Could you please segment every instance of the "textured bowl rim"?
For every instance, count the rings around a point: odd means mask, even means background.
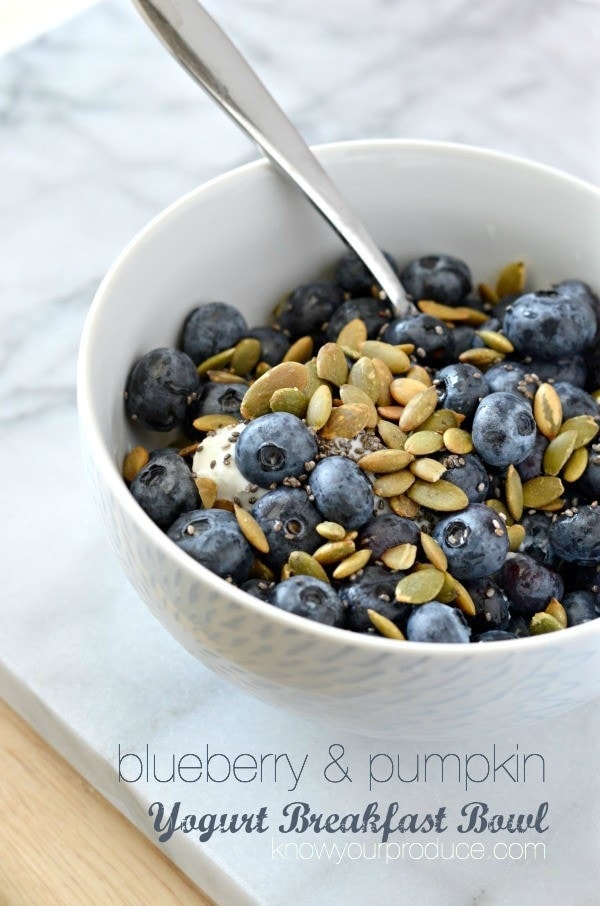
[[[319,638],[344,646],[351,645],[370,652],[378,650],[389,655],[395,650],[401,658],[431,654],[456,658],[497,656],[499,649],[508,653],[533,645],[550,649],[577,644],[578,640],[595,635],[600,642],[600,619],[569,628],[568,632],[553,632],[531,637],[467,645],[452,643],[412,642],[405,645],[384,637],[358,633],[327,626],[269,605],[216,575],[180,549],[149,518],[135,501],[126,486],[101,432],[91,401],[90,359],[96,325],[102,318],[103,302],[134,251],[158,230],[203,196],[217,192],[224,186],[245,180],[256,171],[272,169],[273,165],[265,157],[245,164],[219,175],[196,187],[174,201],[156,215],[133,236],[109,267],[94,296],[83,327],[77,363],[77,401],[80,429],[93,453],[95,466],[112,493],[121,503],[127,515],[166,557],[173,557],[180,566],[202,581],[211,592],[231,595],[237,604],[266,619],[297,630],[302,626],[308,641]],[[423,152],[431,156],[493,162],[504,168],[526,171],[563,184],[596,200],[600,209],[600,189],[592,184],[552,166],[514,155],[477,146],[451,142],[405,139],[367,139],[328,143],[312,147],[326,166],[329,157],[339,158],[348,153],[364,152],[371,154],[384,150],[414,153]]]

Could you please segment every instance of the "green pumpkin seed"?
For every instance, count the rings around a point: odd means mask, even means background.
[[[218,485],[213,479],[206,477],[196,477],[195,482],[202,504],[205,509],[209,509],[213,507],[217,498],[218,490]]]
[[[273,412],[286,412],[294,415],[299,418],[303,418],[306,413],[309,401],[303,392],[294,388],[282,388],[274,392],[270,401],[270,407]]]
[[[420,426],[420,430],[432,430],[443,435],[448,429],[458,428],[460,424],[461,420],[454,411],[446,409],[438,409]]]
[[[372,609],[367,609],[367,614],[373,625],[378,631],[384,637],[401,641],[406,641],[405,637],[399,628],[389,619],[376,611]]]
[[[438,432],[430,431],[416,431],[406,440],[404,449],[414,455],[423,456],[440,451],[444,448],[444,444],[443,437]]]
[[[403,350],[396,346],[383,342],[375,340],[366,340],[360,345],[359,350],[361,354],[372,359],[376,358],[384,362],[385,364],[393,374],[399,374],[408,371],[411,366],[408,356]]]
[[[341,330],[338,335],[336,341],[339,346],[346,346],[354,350],[358,350],[361,344],[367,340],[368,333],[365,323],[360,319],[356,318],[347,323]]]
[[[485,323],[490,316],[467,306],[451,306],[429,300],[421,300],[416,304],[420,311],[444,321],[452,323],[463,323],[475,326]]]
[[[559,396],[552,384],[542,383],[536,391],[533,403],[533,413],[536,424],[540,433],[550,440],[556,437],[561,426],[563,414],[562,411],[562,404]]]
[[[417,553],[417,546],[409,543],[404,543],[390,548],[383,552],[380,558],[384,565],[390,569],[404,571],[410,569],[415,562]]]
[[[557,599],[553,597],[546,608],[545,612],[555,618],[563,628],[567,628],[568,622],[567,612],[562,604]]]
[[[502,334],[496,331],[486,330],[481,330],[477,333],[487,347],[498,352],[509,354],[514,352],[514,347],[510,340]]]
[[[261,342],[257,339],[248,337],[242,339],[236,344],[230,365],[233,371],[236,375],[241,376],[251,373],[260,360],[261,350]]]
[[[333,406],[331,390],[328,384],[320,384],[313,393],[308,402],[306,414],[306,421],[308,426],[314,428],[317,432],[326,424],[331,415]]]
[[[582,476],[588,465],[589,455],[588,451],[585,447],[581,447],[572,453],[563,470],[563,479],[570,483],[577,481]]]
[[[600,427],[594,417],[590,415],[583,415],[579,416],[575,416],[566,420],[561,426],[559,434],[572,430],[577,431],[577,438],[573,449],[577,449],[590,443],[596,436]]]
[[[459,361],[468,364],[470,364],[480,369],[484,370],[496,363],[503,361],[505,354],[497,351],[488,347],[476,348],[467,349],[458,356]]]
[[[564,489],[562,481],[558,477],[542,476],[529,480],[523,484],[523,504],[525,508],[538,508],[550,504],[560,496]]]
[[[421,510],[418,504],[411,500],[404,494],[399,494],[387,499],[390,507],[395,514],[405,518],[415,520]]]
[[[467,431],[460,428],[448,428],[443,434],[443,444],[449,452],[458,455],[465,455],[471,452],[474,448],[471,434]]]
[[[342,541],[346,536],[346,531],[344,527],[337,523],[328,521],[317,524],[316,529],[317,533],[329,541]]]
[[[402,414],[399,420],[399,427],[405,431],[411,431],[421,426],[434,412],[439,402],[437,391],[434,387],[430,387],[413,396],[406,405]]]
[[[230,415],[214,413],[198,417],[192,423],[195,429],[202,432],[209,432],[225,426],[237,424],[237,419]]]
[[[500,301],[495,289],[484,283],[480,283],[478,286],[478,292],[481,299],[484,303],[491,307],[495,306]]]
[[[562,630],[564,628],[556,618],[550,614],[545,612],[540,612],[533,615],[531,619],[529,628],[531,635],[535,635]]]
[[[351,438],[355,437],[365,428],[371,417],[371,413],[368,407],[358,404],[345,404],[338,407],[334,407],[331,412],[329,419],[320,431],[321,436],[325,439],[333,439],[337,437]]]
[[[522,294],[525,286],[526,272],[524,262],[520,261],[508,263],[501,271],[496,282],[496,293],[499,298],[513,294],[518,295]]]
[[[376,496],[387,498],[392,498],[405,493],[412,486],[416,479],[414,475],[408,470],[403,470],[396,472],[382,475],[377,477],[373,485],[373,490]]]
[[[422,381],[414,378],[404,377],[394,379],[389,386],[390,393],[393,399],[402,406],[406,406],[412,398],[421,393],[426,389]]]
[[[377,430],[381,439],[386,446],[391,449],[403,449],[408,435],[400,429],[396,424],[384,419],[379,419],[377,423]]]
[[[443,572],[448,571],[448,564],[446,555],[437,541],[425,532],[420,532],[420,539],[421,545],[428,560],[434,567]]]
[[[344,559],[337,565],[332,574],[335,579],[340,580],[355,574],[360,570],[364,568],[371,558],[372,552],[367,549],[362,549],[356,551]]]
[[[410,470],[416,477],[421,479],[426,482],[438,482],[443,474],[446,472],[446,467],[441,463],[436,460],[426,457],[421,457],[409,465]]]
[[[345,539],[340,541],[332,541],[320,546],[313,554],[314,559],[323,564],[329,564],[338,563],[355,552],[356,547],[354,541],[349,539]]]
[[[306,366],[300,363],[286,362],[277,365],[270,369],[250,386],[243,397],[240,409],[243,419],[252,419],[267,414],[270,410],[270,401],[274,391],[285,388],[295,388],[302,391],[305,389],[308,376]]]
[[[241,531],[248,542],[257,550],[262,553],[268,553],[270,549],[269,543],[261,527],[251,514],[238,505],[234,503],[234,513]]]
[[[349,383],[360,388],[368,395],[372,402],[376,403],[381,391],[380,379],[377,371],[371,359],[366,356],[362,356],[352,366],[348,379]]]
[[[445,577],[444,573],[432,567],[432,568],[411,573],[399,581],[396,587],[395,597],[397,601],[415,605],[422,604],[434,600],[444,585]]]
[[[569,460],[574,450],[577,439],[577,431],[571,430],[561,433],[551,440],[544,452],[543,459],[543,467],[546,474],[552,476],[557,476]]]
[[[282,362],[296,362],[304,364],[311,359],[313,353],[314,341],[312,337],[308,336],[304,336],[296,340],[290,347],[282,358]]]
[[[476,615],[476,608],[472,597],[463,584],[454,578],[456,598],[455,596],[455,602],[459,609],[467,616],[471,617]]]
[[[371,360],[379,381],[380,391],[374,403],[378,406],[386,406],[393,402],[389,389],[390,385],[393,380],[393,374],[385,363],[380,359],[375,357]]]
[[[295,551],[290,554],[287,564],[292,574],[310,576],[326,583],[330,584],[329,577],[319,562],[314,557],[307,553],[302,551]]]
[[[320,379],[328,381],[338,387],[345,383],[348,377],[348,367],[345,356],[340,346],[334,343],[326,343],[319,350],[317,354],[317,374]]]
[[[515,524],[506,527],[506,529],[509,542],[509,551],[514,552],[518,551],[526,536],[526,529],[520,524],[515,523]]]
[[[378,420],[378,414],[374,404],[365,392],[360,388],[350,384],[345,383],[339,388],[340,398],[344,404],[358,404],[366,407],[371,414],[365,427],[370,428],[376,427]]]
[[[197,366],[197,371],[200,376],[205,375],[209,370],[216,369],[220,369],[227,365],[229,365],[235,352],[235,347],[231,347],[216,354],[206,359]]]
[[[505,485],[505,497],[509,512],[512,518],[517,521],[521,518],[523,511],[523,487],[520,476],[514,465],[510,464],[507,470]]]
[[[387,449],[372,452],[365,455],[360,458],[357,463],[359,467],[366,471],[377,473],[391,473],[401,471],[410,463],[414,460],[414,456],[405,450]]]
[[[452,512],[464,509],[468,506],[468,498],[464,491],[448,481],[441,479],[434,483],[417,479],[406,492],[409,497],[420,505],[439,512]]]
[[[126,455],[123,462],[122,473],[126,482],[131,483],[138,473],[149,461],[149,453],[147,449],[142,446],[136,446]]]

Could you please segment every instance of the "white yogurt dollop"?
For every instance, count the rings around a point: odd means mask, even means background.
[[[220,428],[203,439],[200,447],[194,455],[192,469],[196,478],[208,478],[217,483],[217,498],[234,501],[248,511],[252,509],[254,502],[265,494],[268,490],[252,484],[241,474],[235,462],[235,442],[246,425],[238,424]]]

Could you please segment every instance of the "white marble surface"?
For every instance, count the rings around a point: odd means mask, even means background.
[[[220,904],[387,904],[402,896],[426,906],[501,906],[518,898],[534,906],[567,902],[585,906],[597,901],[600,790],[595,762],[600,746],[600,705],[591,705],[562,719],[500,738],[450,741],[445,752],[489,753],[494,742],[501,752],[542,753],[547,769],[545,782],[513,783],[504,776],[466,790],[452,782],[389,783],[370,793],[366,780],[369,753],[399,751],[406,774],[417,752],[440,752],[439,745],[393,742],[387,748],[356,738],[339,739],[253,701],[194,662],[152,619],[120,574],[104,540],[81,473],[75,407],[75,360],[82,322],[101,275],[128,238],[167,203],[204,180],[258,155],[252,146],[175,65],[127,4],[110,0],[0,61],[0,236],[2,487],[1,543],[4,583],[1,601],[0,692],[146,833],[153,835],[146,809],[153,800],[182,801],[184,812],[252,811],[267,804],[274,828],[282,804],[298,797],[325,811],[362,809],[371,799],[400,801],[402,811],[436,809],[443,803],[454,817],[463,803],[482,798],[496,811],[530,811],[545,799],[550,805],[545,860],[472,860],[334,861],[271,857],[271,834],[217,835],[205,844],[181,833],[165,844],[167,852]],[[465,141],[532,157],[594,182],[600,181],[600,4],[595,0],[395,0],[326,1],[212,0],[208,3],[311,143],[356,137],[407,136]],[[288,753],[295,763],[310,756],[297,790],[289,793],[283,772],[277,782],[168,784],[117,782],[118,750],[142,752],[146,744],[162,757],[189,752]],[[353,783],[331,784],[321,775],[332,743],[343,743]],[[489,853],[495,840],[512,837],[484,837]],[[448,846],[462,835],[448,831]]]

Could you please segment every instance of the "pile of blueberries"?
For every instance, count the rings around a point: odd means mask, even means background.
[[[392,256],[387,256],[413,300],[432,300],[447,306],[469,306],[490,316],[483,327],[505,335],[515,351],[485,371],[457,360],[462,352],[484,346],[477,327],[451,326],[428,313],[398,320],[390,303],[373,289],[371,276],[356,257],[349,253],[337,264],[334,281],[318,280],[298,287],[278,309],[274,325],[249,328],[242,314],[226,302],[199,304],[183,324],[181,348],[156,348],[141,358],[131,372],[125,394],[127,415],[143,428],[163,433],[176,428],[189,440],[202,440],[192,423],[201,415],[226,413],[241,420],[240,405],[251,379],[215,382],[199,376],[196,366],[249,336],[261,341],[261,360],[271,366],[279,364],[294,341],[310,334],[316,352],[324,342],[335,342],[343,325],[359,317],[366,325],[368,337],[394,344],[414,344],[413,361],[428,369],[442,406],[461,414],[475,450],[460,457],[435,454],[448,465],[443,477],[463,489],[470,503],[463,511],[444,514],[424,510],[413,520],[390,512],[378,513],[370,480],[348,455],[320,456],[317,438],[302,419],[286,412],[274,412],[248,422],[235,444],[235,464],[248,481],[268,491],[253,504],[252,514],[269,541],[269,551],[259,556],[273,579],[251,575],[257,554],[245,538],[231,510],[202,507],[190,462],[173,447],[155,450],[130,484],[131,492],[149,516],[186,552],[222,577],[272,605],[322,623],[362,633],[377,633],[367,611],[374,610],[396,625],[409,641],[462,642],[514,639],[530,635],[530,620],[554,598],[562,603],[569,627],[600,617],[600,446],[591,443],[585,472],[566,490],[563,511],[524,510],[521,522],[526,534],[518,552],[509,553],[505,526],[486,502],[503,485],[509,465],[515,466],[523,482],[542,474],[542,457],[548,442],[538,430],[532,411],[532,397],[540,382],[550,382],[560,398],[564,419],[586,414],[600,422],[600,406],[593,395],[600,387],[600,302],[589,286],[578,280],[567,280],[546,290],[502,297],[493,307],[474,292],[469,267],[450,255],[429,255],[412,261],[400,272]],[[395,601],[395,588],[405,573],[387,568],[379,558],[388,548],[407,543],[418,546],[422,529],[434,536],[447,558],[449,572],[466,587],[477,613],[467,618],[459,608],[436,600],[417,606]],[[330,520],[358,533],[355,547],[371,549],[370,563],[348,578],[327,583],[312,576],[296,575],[276,581],[293,550],[313,552],[324,542],[316,526]]]

